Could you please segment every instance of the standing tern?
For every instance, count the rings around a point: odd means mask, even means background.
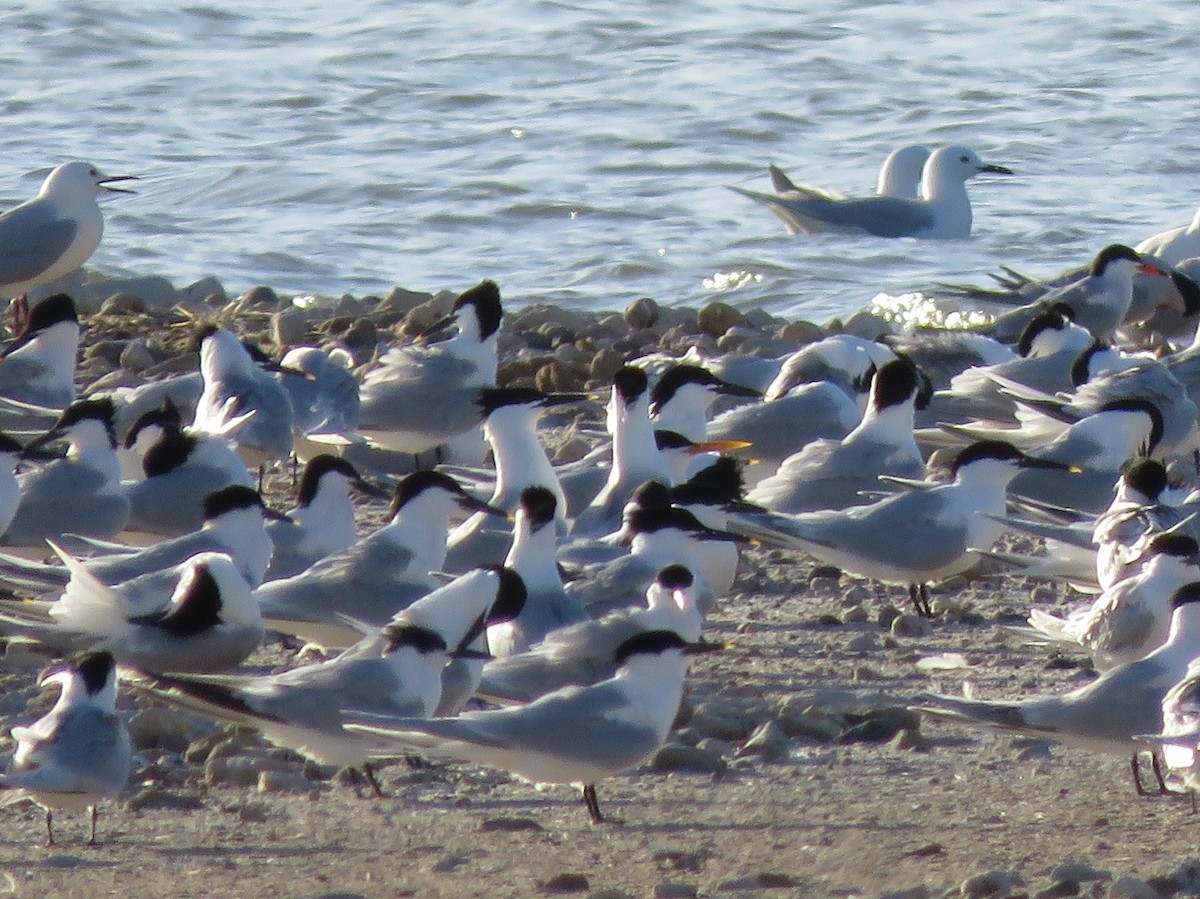
[[[964,146],[940,147],[933,152],[923,168],[921,197],[914,199],[881,196],[840,199],[816,196],[792,199],[764,194],[735,187],[731,189],[764,205],[784,222],[790,233],[805,233],[812,230],[864,234],[888,238],[911,237],[937,239],[964,239],[970,236],[972,223],[971,205],[966,189],[966,181],[981,173],[1012,174],[1011,169],[982,161],[975,151]]]
[[[413,604],[378,632],[372,632],[330,660],[266,676],[161,676],[138,680],[139,686],[166,700],[220,720],[249,725],[261,731],[266,738],[324,764],[363,769],[378,794],[382,794],[369,766],[371,743],[361,735],[348,733],[342,726],[347,717],[364,714],[427,718],[433,715],[442,692],[442,672],[449,660],[477,654],[467,647],[488,622],[506,620],[519,610],[522,593],[519,581],[501,569],[473,571]]]
[[[565,590],[556,557],[557,536],[554,525],[556,518],[557,501],[552,491],[544,487],[532,486],[522,491],[513,526],[512,544],[503,564],[517,572],[525,583],[527,595],[523,610],[512,620],[488,629],[488,647],[493,656],[502,657],[524,651],[541,640],[550,632],[588,619],[588,615],[578,601]]]
[[[0,216],[0,297],[9,298],[20,297],[40,285],[54,281],[81,267],[93,254],[101,241],[104,225],[103,216],[96,201],[98,197],[112,193],[130,194],[132,190],[111,186],[119,182],[136,180],[136,175],[108,176],[86,162],[75,161],[56,166],[44,180],[37,195]]]
[[[287,458],[293,447],[293,415],[288,395],[276,379],[261,367],[259,362],[233,333],[214,324],[207,324],[197,333],[203,389],[191,427],[199,432],[224,436],[233,441],[247,465],[261,467],[267,463]],[[276,364],[272,368],[279,371],[280,366]]]
[[[317,347],[305,346],[291,349],[281,359],[280,383],[287,393],[293,410],[293,434],[297,454],[303,462],[322,452],[321,445],[308,439],[310,434],[349,434],[358,426],[361,405],[358,382],[352,373],[353,359],[345,350],[337,349],[328,352]],[[306,377],[296,377],[291,371],[302,372]]]
[[[115,711],[117,691],[116,662],[108,652],[94,652],[82,655],[66,667],[49,672],[39,680],[40,687],[59,683],[61,693],[49,712],[31,725],[12,728],[12,736],[16,744],[13,757],[0,781],[0,787],[16,789],[46,810],[47,845],[54,845],[53,812],[59,808],[72,811],[90,808],[91,828],[89,844],[96,844],[97,803],[104,797],[118,797],[127,782],[132,764],[132,746],[125,724]]]
[[[646,760],[664,744],[681,702],[688,655],[716,648],[714,644],[690,643],[673,631],[653,631],[632,636],[613,653],[616,676],[587,687],[568,687],[552,692],[524,706],[482,711],[468,711],[453,719],[392,719],[355,716],[346,728],[377,739],[382,753],[393,747],[418,748],[430,754],[500,767],[535,783],[582,783],[582,795],[593,824],[605,821],[598,804],[595,784],[600,779],[622,773]]]
[[[920,712],[950,719],[970,725],[1016,732],[1049,739],[1093,751],[1133,758],[1134,773],[1137,778],[1137,759],[1133,740],[1140,735],[1162,732],[1162,701],[1169,690],[1184,676],[1200,642],[1200,583],[1192,583],[1178,590],[1172,599],[1173,611],[1168,639],[1157,649],[1142,658],[1107,671],[1097,679],[1067,694],[1034,696],[1014,701],[986,701],[937,694],[922,698]]]
[[[1184,791],[1192,794],[1195,809],[1195,794],[1200,791],[1200,659],[1193,659],[1181,680],[1167,691],[1161,702],[1162,724],[1160,732],[1138,736],[1139,740],[1158,748],[1154,760],[1158,765],[1159,753],[1169,776],[1180,781]],[[1168,791],[1164,782],[1164,792]]]
[[[1069,469],[1067,463],[1030,457],[1003,441],[980,441],[960,451],[953,461],[951,483],[914,485],[910,491],[890,496],[872,504],[841,510],[804,512],[796,515],[766,514],[731,516],[728,529],[772,544],[802,550],[821,561],[849,572],[887,583],[907,586],[918,614],[930,615],[926,584],[965,572],[979,561],[972,550],[991,548],[1005,527],[995,519],[1005,511],[1007,486],[1025,469]]]

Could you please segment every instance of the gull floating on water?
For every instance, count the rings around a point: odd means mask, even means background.
[[[915,200],[881,196],[839,199],[816,196],[799,199],[784,198],[735,187],[731,189],[764,205],[779,217],[793,234],[816,230],[871,235],[890,238],[909,237],[940,239],[962,239],[970,236],[972,221],[971,207],[965,184],[967,180],[981,173],[1013,174],[1009,168],[983,161],[973,150],[960,146],[941,147],[932,153],[923,170],[921,196]]]

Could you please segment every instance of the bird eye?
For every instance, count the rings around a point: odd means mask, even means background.
[[[960,157],[960,160],[965,163],[969,163],[970,161],[969,156],[965,155],[964,155]]]

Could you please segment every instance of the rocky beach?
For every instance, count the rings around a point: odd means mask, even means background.
[[[119,701],[137,748],[135,771],[120,802],[102,805],[99,846],[87,846],[85,816],[56,815],[57,846],[45,847],[43,813],[29,802],[6,809],[0,844],[0,892],[41,897],[117,895],[371,897],[416,896],[904,896],[1164,897],[1200,893],[1200,856],[1188,835],[1198,822],[1187,798],[1137,798],[1127,761],[923,720],[904,707],[928,691],[958,692],[966,680],[977,697],[1006,697],[1070,690],[1094,675],[1084,657],[1024,645],[1002,627],[1022,621],[1031,603],[1064,608],[1073,597],[1051,584],[985,573],[935,587],[932,621],[909,614],[907,596],[778,549],[746,548],[734,588],[710,616],[706,635],[729,648],[694,661],[672,740],[643,768],[599,783],[599,800],[613,822],[593,826],[573,788],[538,789],[503,773],[462,764],[385,765],[380,772],[385,798],[359,798],[344,777],[242,729],[225,728],[125,693]],[[213,279],[177,291],[164,282],[134,280],[75,284],[86,313],[79,386],[90,393],[196,367],[185,343],[194,318],[216,319],[275,353],[303,343],[346,348],[364,365],[382,344],[412,339],[445,313],[455,294],[396,290],[384,298],[281,298],[265,286],[228,298]],[[597,312],[547,306],[527,306],[506,316],[500,347],[500,383],[563,390],[604,387],[622,361],[655,352],[777,356],[841,329],[874,338],[888,323],[868,313],[818,325],[716,303],[694,310],[644,300],[620,310]],[[39,715],[52,699],[33,685],[48,659],[13,643],[0,660],[4,732]],[[556,462],[579,458],[589,446],[582,429],[602,421],[598,407],[548,420],[544,438]],[[295,652],[273,643],[251,658],[252,671],[295,665]],[[268,480],[269,502],[286,509],[293,491],[291,472],[277,471]],[[379,502],[361,507],[363,532],[378,524],[385,511]],[[1036,553],[1036,543],[1024,538],[1016,548]]]

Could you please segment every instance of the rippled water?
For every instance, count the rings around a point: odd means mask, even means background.
[[[213,273],[233,292],[260,282],[295,293],[380,293],[392,286],[461,289],[484,275],[497,278],[511,304],[544,300],[612,308],[645,294],[666,302],[697,302],[713,297],[821,320],[857,307],[881,290],[901,292],[942,280],[977,279],[1003,261],[1043,274],[1085,259],[1110,240],[1132,241],[1190,219],[1199,201],[1200,111],[1194,96],[1200,14],[1191,0],[1096,1],[1081,7],[1034,1],[917,4],[841,0],[809,12],[784,2],[481,2],[396,4],[373,0],[198,4],[170,11],[145,1],[66,0],[0,14],[0,193],[6,206],[36,189],[27,172],[71,158],[86,158],[110,172],[143,174],[140,195],[108,203],[108,232],[92,265],[104,272],[164,273],[178,284]],[[886,241],[843,237],[789,237],[770,213],[724,189],[729,183],[769,190],[764,166],[773,161],[800,179],[861,192],[872,188],[878,163],[893,146],[917,141],[966,143],[1019,175],[972,182],[976,234],[967,242]]]

